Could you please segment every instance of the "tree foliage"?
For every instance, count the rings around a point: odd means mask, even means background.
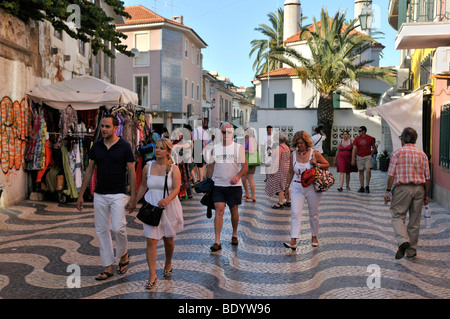
[[[256,55],[253,66],[256,75],[272,70],[280,68],[280,64],[277,60],[269,59],[269,52],[278,46],[282,45],[283,41],[284,9],[278,8],[276,13],[272,12],[267,15],[269,19],[270,25],[265,24],[261,24],[256,28],[254,30],[259,32],[267,38],[263,39],[256,39],[251,41],[251,50],[249,54],[249,57],[256,53]]]
[[[106,40],[118,51],[128,56],[133,56],[126,46],[121,44],[121,39],[126,39],[126,35],[117,31],[113,18],[108,16],[104,10],[91,1],[87,0],[2,0],[0,3],[0,9],[20,19],[26,23],[30,20],[41,21],[49,21],[58,32],[65,31],[70,37],[86,42],[90,43],[94,56],[101,50],[113,59],[115,57],[109,46],[104,44]],[[129,14],[125,12],[124,3],[119,0],[102,0],[112,8],[117,15],[131,18]],[[71,28],[66,22],[74,11],[68,10],[70,5],[77,5],[80,9],[80,22],[79,27]]]
[[[317,113],[317,121],[324,126],[324,131],[327,136],[331,136],[331,131],[334,119],[333,94],[339,92],[358,108],[364,108],[373,105],[374,101],[371,96],[363,96],[353,88],[354,81],[364,77],[375,78],[392,84],[394,80],[392,68],[366,67],[373,61],[361,60],[361,53],[371,48],[374,42],[373,38],[356,31],[358,19],[347,22],[345,18],[345,13],[339,12],[332,18],[322,8],[320,22],[313,18],[313,26],[301,27],[300,39],[305,41],[312,56],[304,56],[293,48],[280,46],[272,50],[270,58],[286,64],[295,69],[298,77],[305,83],[310,83],[316,88],[320,95]],[[330,138],[325,140],[324,147],[326,151],[330,150]]]

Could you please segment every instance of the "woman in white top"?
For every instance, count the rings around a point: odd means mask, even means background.
[[[146,256],[149,269],[149,278],[145,288],[148,290],[154,288],[157,280],[156,271],[157,245],[158,240],[163,238],[165,247],[166,257],[164,269],[164,277],[170,277],[172,273],[172,259],[174,248],[174,238],[177,232],[181,231],[184,226],[182,207],[178,197],[181,179],[179,168],[175,165],[171,156],[172,144],[167,138],[161,138],[156,142],[155,153],[156,160],[150,162],[143,168],[142,181],[137,192],[136,200],[138,200],[145,194],[145,201],[153,205],[164,209],[159,226],[152,226],[144,224],[144,232],[147,242]],[[164,186],[166,174],[169,193],[164,198]]]
[[[292,147],[297,150],[291,153],[290,164],[287,180],[286,189],[291,188],[291,239],[290,243],[284,243],[284,246],[293,250],[297,250],[297,245],[296,240],[300,238],[301,215],[302,215],[305,199],[308,203],[308,208],[312,239],[312,246],[316,248],[319,244],[317,238],[319,227],[319,204],[322,194],[321,192],[315,192],[313,184],[303,188],[301,181],[301,174],[306,170],[316,166],[325,169],[329,169],[329,164],[318,151],[313,149],[313,143],[308,133],[304,131],[295,132],[292,142]]]

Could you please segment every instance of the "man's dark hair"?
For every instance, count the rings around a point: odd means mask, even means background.
[[[402,132],[400,138],[407,144],[415,144],[417,140],[418,136],[416,130],[410,127],[406,127]]]
[[[111,114],[108,114],[104,115],[103,119],[106,118],[111,118],[112,120],[113,126],[119,126],[119,121],[117,117],[115,115]]]
[[[367,128],[364,126],[360,126],[359,129],[365,132],[367,132]]]

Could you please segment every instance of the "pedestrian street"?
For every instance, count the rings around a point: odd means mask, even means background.
[[[185,228],[176,236],[172,278],[163,278],[164,247],[161,239],[158,246],[157,269],[158,281],[155,289],[149,292],[144,289],[148,274],[142,225],[135,217],[136,213],[127,216],[129,248],[131,262],[128,272],[122,276],[117,274],[105,281],[97,281],[93,278],[102,270],[94,227],[92,203],[85,203],[84,212],[77,212],[75,201],[62,204],[27,200],[0,211],[0,298],[63,299],[83,298],[92,299],[120,298],[125,299],[350,299],[450,299],[450,212],[431,201],[432,227],[427,230],[422,216],[417,258],[393,259],[397,249],[390,220],[389,206],[384,205],[383,199],[387,176],[385,172],[373,171],[370,194],[357,192],[359,185],[357,173],[353,173],[349,191],[338,192],[336,184],[321,197],[320,212],[319,247],[311,247],[311,236],[306,204],[302,219],[302,231],[297,252],[283,248],[283,242],[290,240],[290,208],[275,210],[271,208],[278,198],[268,198],[264,192],[264,175],[256,174],[257,202],[245,202],[240,206],[239,245],[232,247],[230,213],[226,209],[222,239],[222,251],[211,252],[209,248],[214,242],[214,218],[206,218],[206,207],[199,203],[203,194],[195,194],[194,198],[182,202],[184,214]],[[332,167],[337,183],[339,178]]]

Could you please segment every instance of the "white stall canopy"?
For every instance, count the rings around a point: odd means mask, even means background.
[[[399,136],[405,127],[412,127],[418,132],[418,138],[415,146],[422,150],[422,118],[423,96],[423,89],[405,96],[376,107],[370,109],[364,112],[366,115],[371,116],[377,115],[382,117],[386,121],[390,128],[393,148],[395,150],[401,147],[401,141],[399,140]]]
[[[64,109],[70,104],[75,110],[86,110],[97,109],[101,106],[105,105],[106,107],[121,104],[129,104],[138,105],[138,98],[137,94],[129,90],[112,84],[91,76],[82,76],[69,80],[60,82],[50,85],[36,87],[26,93],[35,103],[44,103],[51,107],[58,109]]]

